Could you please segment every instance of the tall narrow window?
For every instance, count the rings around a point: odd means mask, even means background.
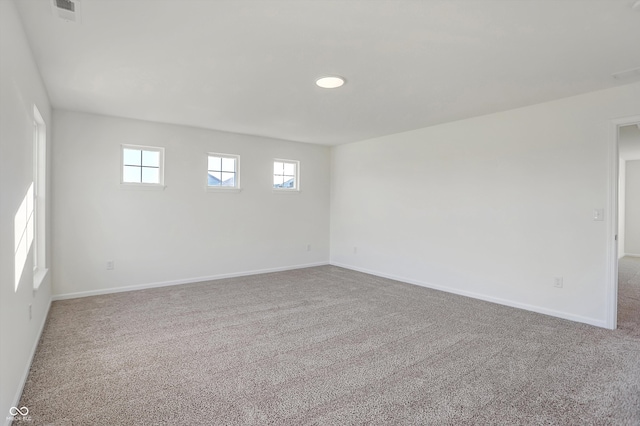
[[[14,291],[17,291],[24,272],[29,264],[33,272],[33,286],[37,289],[45,276],[46,270],[45,258],[46,252],[45,246],[46,206],[45,202],[46,166],[46,128],[43,118],[34,104],[33,113],[32,180],[14,217]],[[30,251],[32,256],[32,263],[28,263]]]
[[[164,181],[164,149],[157,147],[150,147],[131,145],[122,145],[122,168],[121,183],[126,184],[163,185]]]
[[[273,184],[273,189],[292,190],[299,190],[299,161],[276,159],[274,161]]]
[[[240,159],[237,155],[213,153],[209,153],[208,156],[207,181],[207,188],[234,189],[238,189],[240,184],[239,179],[239,171]]]
[[[34,126],[33,149],[33,223],[34,230],[33,249],[33,285],[36,290],[39,287],[47,271],[46,264],[46,126],[42,117],[36,106],[34,104]]]

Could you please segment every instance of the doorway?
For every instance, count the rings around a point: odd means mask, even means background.
[[[618,202],[618,300],[617,328],[636,329],[640,326],[636,313],[638,296],[640,292],[640,123],[621,125],[618,129],[618,155],[619,159]]]
[[[618,313],[621,306],[619,298],[627,297],[628,287],[619,288],[620,272],[626,277],[629,272],[629,267],[633,268],[636,263],[629,263],[627,257],[634,257],[640,253],[640,214],[635,214],[636,205],[640,206],[639,196],[631,195],[640,191],[634,190],[634,186],[640,185],[640,127],[640,116],[634,116],[612,121],[610,158],[611,164],[609,208],[608,231],[609,275],[607,328],[614,329],[618,328]],[[623,271],[619,270],[619,262],[623,266]]]

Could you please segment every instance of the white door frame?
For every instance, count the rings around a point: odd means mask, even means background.
[[[610,329],[617,329],[618,283],[618,240],[615,238],[618,233],[618,201],[619,157],[618,146],[619,128],[622,126],[640,123],[640,115],[633,116],[614,119],[610,120],[609,143],[609,180],[608,191],[609,189],[607,210],[609,213],[607,223],[607,262],[608,266],[607,270],[608,280],[606,284],[607,292],[607,310],[606,327]]]

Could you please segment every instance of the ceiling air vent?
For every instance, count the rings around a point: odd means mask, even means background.
[[[51,0],[52,6],[53,14],[63,20],[73,22],[80,23],[80,18],[81,0]]]
[[[636,79],[640,78],[640,68],[634,68],[636,69],[631,69],[623,71],[622,71],[612,74],[613,78],[617,80],[629,80]]]
[[[73,13],[74,11],[75,13],[75,4],[70,0],[56,0],[56,5],[59,9],[63,9]]]

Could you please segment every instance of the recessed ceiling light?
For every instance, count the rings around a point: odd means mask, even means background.
[[[316,85],[322,88],[331,89],[337,88],[342,86],[346,82],[342,77],[334,76],[326,76],[328,77],[323,77],[316,80]]]

